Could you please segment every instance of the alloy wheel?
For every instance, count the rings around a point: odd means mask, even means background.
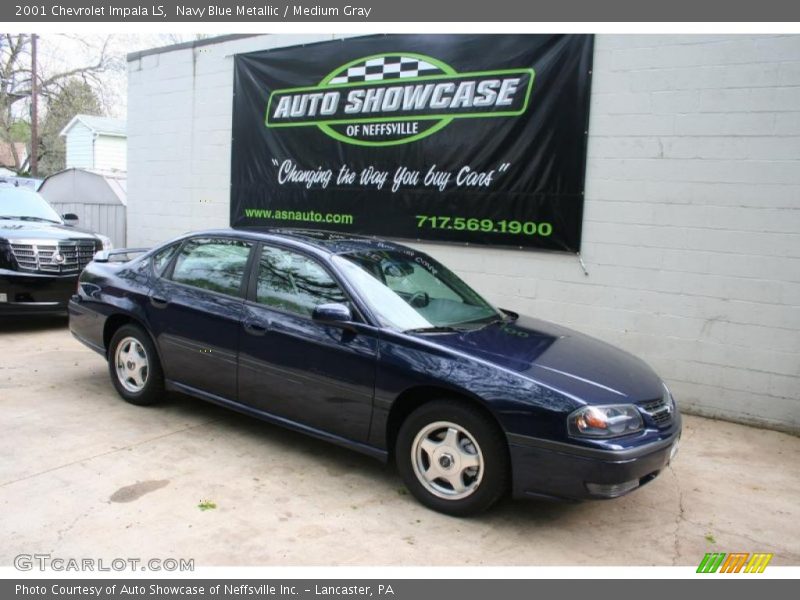
[[[477,490],[482,480],[484,471],[484,462],[481,450],[473,435],[463,427],[455,423],[444,421],[437,421],[426,426],[419,431],[411,446],[411,460],[415,475],[423,486],[431,493],[438,497],[449,500],[457,500],[468,497]]]
[[[147,352],[142,344],[135,337],[125,337],[116,345],[115,359],[116,373],[119,381],[125,390],[131,393],[140,393],[145,387],[147,382],[149,367]]]

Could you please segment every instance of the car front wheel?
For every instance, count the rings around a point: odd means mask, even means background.
[[[150,338],[142,328],[136,325],[129,324],[121,327],[114,334],[109,345],[108,362],[111,379],[116,390],[125,401],[137,405],[150,405],[159,401],[164,394],[163,377],[158,357],[154,346]]]
[[[449,400],[438,400],[421,406],[405,420],[399,431],[395,451],[398,470],[409,490],[423,504],[437,511],[456,516],[465,516],[486,510],[504,494],[508,486],[508,457],[505,439],[498,427],[480,410],[460,402]]]

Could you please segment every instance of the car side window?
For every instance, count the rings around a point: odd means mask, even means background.
[[[256,296],[257,302],[277,309],[305,316],[311,316],[316,306],[328,303],[347,303],[348,299],[339,286],[322,266],[314,260],[299,253],[277,248],[264,246],[259,261]]]
[[[166,266],[179,248],[180,244],[173,244],[161,250],[154,254],[152,259],[153,263],[153,269],[157,275],[162,275]]]
[[[184,243],[176,259],[171,278],[174,281],[200,288],[231,295],[239,295],[249,253],[252,244],[235,239],[193,239]]]

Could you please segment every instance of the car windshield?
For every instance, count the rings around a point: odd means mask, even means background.
[[[425,255],[408,250],[381,250],[349,253],[335,256],[333,260],[364,299],[383,325],[403,331],[416,330],[469,329],[504,319],[502,313],[490,304],[447,268]]]
[[[11,218],[27,220],[38,220],[59,223],[63,223],[58,214],[46,201],[41,195],[33,191],[16,188],[0,188],[0,219],[7,219]]]

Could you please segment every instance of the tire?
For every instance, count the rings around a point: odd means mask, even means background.
[[[426,403],[409,415],[400,428],[395,446],[395,457],[399,473],[410,492],[424,505],[439,512],[454,516],[467,516],[485,511],[506,493],[509,483],[509,464],[507,443],[501,429],[480,410],[463,402],[443,399]]]
[[[112,383],[120,396],[129,403],[140,406],[152,405],[160,401],[164,394],[163,373],[155,347],[149,335],[139,325],[127,324],[119,328],[114,334],[108,347],[108,365]]]

